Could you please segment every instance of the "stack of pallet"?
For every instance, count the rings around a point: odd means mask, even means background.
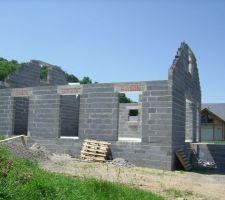
[[[190,162],[189,161],[189,160],[185,154],[186,153],[182,150],[184,149],[179,149],[176,151],[176,155],[180,162],[184,168],[184,169],[189,171],[190,170],[192,169],[192,166]]]
[[[110,143],[103,141],[89,140],[85,140],[81,151],[81,158],[86,160],[99,161],[106,161],[107,157],[109,156],[110,148]]]

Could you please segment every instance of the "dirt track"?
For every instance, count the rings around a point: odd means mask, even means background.
[[[124,183],[133,187],[137,187],[146,190],[154,192],[162,195],[172,200],[177,199],[198,200],[203,199],[214,200],[218,199],[222,200],[225,199],[225,175],[210,175],[191,172],[185,172],[177,171],[173,172],[146,168],[132,167],[134,168],[125,168],[117,167],[111,164],[94,163],[82,162],[78,159],[72,158],[68,156],[62,155],[54,155],[49,157],[49,159],[44,161],[40,163],[41,167],[47,170],[54,172],[70,175],[74,177],[87,178],[94,178],[116,182]]]

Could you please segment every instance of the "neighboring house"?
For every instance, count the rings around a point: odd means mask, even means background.
[[[202,141],[207,140],[225,140],[225,103],[209,103],[205,104],[202,104],[201,119],[201,139]]]

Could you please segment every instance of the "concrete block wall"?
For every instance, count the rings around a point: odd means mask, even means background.
[[[201,105],[201,93],[199,79],[198,71],[195,57],[188,45],[183,42],[178,50],[172,65],[169,71],[169,84],[171,88],[172,94],[172,151],[173,159],[172,163],[174,163],[173,168],[176,168],[175,150],[179,148],[184,148],[186,147],[185,143],[185,139],[191,141],[195,142],[198,136],[196,136],[197,128],[201,127],[197,123],[197,114],[200,115],[200,107],[197,108],[197,105]],[[193,116],[192,120],[186,116],[191,109],[186,106],[186,99],[192,102],[192,110]],[[185,127],[190,127],[191,125],[192,131],[185,132]],[[187,108],[189,111],[186,112]]]
[[[172,138],[172,95],[170,86],[167,81],[151,81],[147,83],[147,90],[143,92],[142,97],[142,143],[150,146],[155,149],[149,155],[147,163],[152,166],[159,169],[159,166],[164,166],[164,169],[172,170],[171,156],[172,158],[172,147],[171,145],[172,141],[171,136]],[[147,157],[147,153],[143,153],[143,156]]]
[[[145,85],[146,85],[146,89],[143,93],[142,98],[142,104],[141,117],[145,119],[145,124],[142,124],[142,142],[136,143],[124,142],[118,141],[118,121],[119,111],[118,94],[115,90],[116,84],[106,84],[84,85],[80,97],[79,135],[79,141],[73,140],[72,144],[68,143],[64,140],[64,148],[68,150],[76,146],[76,149],[80,149],[79,142],[87,138],[102,140],[109,140],[112,144],[112,149],[113,157],[122,157],[129,160],[131,159],[136,164],[140,166],[149,166],[157,168],[168,169],[170,170],[172,165],[171,162],[171,129],[167,130],[171,121],[171,108],[167,107],[172,106],[171,101],[171,93],[169,90],[168,81],[152,81],[150,82],[140,83]],[[57,142],[48,142],[52,149],[56,148],[57,145],[63,141],[58,139]],[[123,83],[124,85],[139,84],[139,83]],[[79,155],[80,152],[73,151],[74,155]]]
[[[60,67],[48,64],[41,61],[32,60],[28,63],[26,63],[22,64],[20,68],[12,74],[7,77],[3,83],[0,82],[0,89],[8,87],[15,88],[31,87],[47,85],[64,85],[68,84],[66,77],[64,72]],[[46,65],[48,67],[48,71],[47,82],[45,83],[40,81],[40,70],[42,65]]]
[[[133,142],[120,141],[116,142],[112,142],[111,147],[112,152],[113,154],[113,158],[121,157],[126,159],[130,161],[136,165],[136,166],[145,167],[150,167],[154,168],[167,170],[171,170],[171,162],[170,155],[168,155],[169,147],[160,145],[145,143],[137,142]]]
[[[118,93],[115,94],[113,84],[89,84],[87,85],[83,85],[83,92],[80,96],[80,106],[79,129],[79,137],[83,139],[86,138],[99,140],[114,141],[118,140],[118,114],[119,108],[118,97]]]
[[[16,135],[27,135],[28,127],[28,121],[29,103],[29,97],[14,97],[14,109],[13,107],[14,113],[14,119],[13,134]]]
[[[29,63],[22,64],[20,68],[8,77],[6,78],[5,82],[10,85],[11,89],[12,88],[29,87],[38,86],[40,85],[40,66],[34,63],[31,62]]]
[[[12,135],[13,127],[13,98],[11,95],[11,89],[0,89],[0,134],[6,136],[10,136]]]
[[[47,78],[47,82],[40,82],[40,75],[39,78],[39,85],[67,85],[68,83],[66,79],[65,72],[59,67],[55,65],[50,64],[39,60],[32,60],[29,62],[39,66],[40,69],[42,66],[46,66],[48,70]]]
[[[80,144],[83,139],[90,138],[100,140],[109,140],[112,144],[113,157],[122,157],[128,160],[132,159],[136,165],[143,166],[147,166],[171,170],[171,134],[170,130],[171,116],[171,94],[168,88],[168,81],[153,81],[143,83],[146,86],[142,96],[142,108],[141,112],[142,122],[141,132],[142,142],[136,143],[122,142],[118,140],[118,121],[119,113],[118,92],[115,91],[116,84],[106,84],[84,85],[80,97],[79,135],[79,140],[68,140],[59,138],[60,134],[60,96],[58,93],[58,87],[54,86],[45,86],[32,88],[32,93],[29,99],[30,103],[29,109],[28,132],[30,143],[37,142],[46,146],[53,151],[64,152],[69,152],[74,155],[80,155]],[[10,97],[11,93],[6,94]],[[124,83],[125,87],[128,84]],[[2,89],[1,92],[6,90]]]
[[[79,105],[80,107],[79,97],[77,97],[74,95],[61,95],[60,98],[60,136],[78,136],[79,118]]]
[[[83,140],[74,139],[62,138],[38,138],[30,137],[28,140],[28,146],[32,146],[35,143],[37,143],[45,146],[50,152],[63,154],[67,154],[71,155],[75,157],[79,157],[80,156],[80,152],[83,144]]]
[[[121,157],[133,163],[137,166],[145,167],[149,167],[167,170],[171,169],[171,163],[163,159],[168,156],[164,152],[162,146],[151,145],[146,143],[144,144],[140,142],[113,141],[111,141],[111,150],[114,158]],[[59,153],[67,153],[76,157],[79,157],[83,142],[83,140],[69,139],[56,138],[52,139],[36,138],[35,139],[31,137],[28,141],[29,147],[36,142],[45,146],[52,152]]]
[[[0,89],[1,89],[5,88],[4,83],[5,82],[0,81]]]
[[[141,138],[141,128],[140,130],[141,124],[141,117],[140,119],[141,113],[141,108],[139,108],[139,104],[137,103],[120,103],[119,106],[119,117],[118,121],[119,121],[118,133],[118,137],[137,138]],[[129,113],[130,109],[137,109],[139,110],[137,118],[137,121],[129,121]]]
[[[41,87],[37,87],[33,88],[33,94],[30,98],[29,116],[28,129],[28,135],[35,138],[42,138],[46,139],[50,138],[54,139],[59,137],[59,127],[60,119],[59,121],[60,103],[60,97],[57,93],[57,86],[43,86]]]
[[[3,89],[8,87],[10,86],[6,83],[2,81],[0,81],[0,89]]]
[[[66,79],[64,71],[59,67],[55,66],[52,66],[48,67],[48,73],[47,80],[48,84],[53,85],[67,85],[68,83]]]

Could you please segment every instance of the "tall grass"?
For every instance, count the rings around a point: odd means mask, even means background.
[[[137,189],[131,188],[121,184],[116,184],[104,181],[101,181],[93,179],[79,179],[56,174],[54,173],[50,173],[39,168],[37,164],[28,160],[18,159],[13,158],[11,154],[7,150],[0,146],[0,200],[30,200],[28,199],[37,200],[81,200],[102,200],[106,199],[115,200],[135,200],[139,199],[148,200],[162,200],[163,198],[154,194]],[[13,162],[11,166],[11,161]]]

